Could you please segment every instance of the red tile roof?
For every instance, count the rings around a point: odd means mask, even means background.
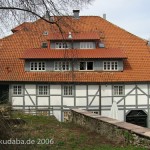
[[[97,32],[82,32],[76,33],[72,32],[74,33],[70,32],[70,33],[72,37],[73,38],[68,38],[69,34],[69,32],[67,33],[62,33],[58,32],[60,33],[53,33],[49,34],[48,39],[49,40],[64,40],[62,39],[69,40],[99,40],[100,38],[100,34]]]
[[[13,33],[14,33],[18,31],[26,28],[27,30],[28,28],[28,26],[32,23],[29,22],[25,22],[16,27],[11,30]]]
[[[123,58],[127,58],[125,54],[124,54],[122,50],[118,49],[107,49],[103,48],[95,49],[75,49],[71,50],[67,49],[66,50],[50,49],[41,48],[37,49],[30,49],[26,51],[25,52],[21,58],[30,59],[49,59],[72,58],[116,58],[114,59]]]
[[[59,31],[58,27],[53,24],[49,24],[40,19],[35,22],[31,23],[29,30],[20,30],[14,34],[3,39],[0,39],[0,81],[9,82],[98,82],[98,83],[102,82],[106,83],[107,82],[150,82],[150,49],[148,45],[147,46],[147,41],[140,38],[130,33],[107,21],[100,17],[92,16],[81,16],[80,19],[71,19],[71,18],[67,20],[65,17],[60,20],[59,24],[66,33],[71,32],[100,32],[100,39],[102,39],[108,49],[121,49],[127,57],[124,61],[124,72],[99,72],[101,71],[93,72],[79,72],[81,71],[75,72],[29,72],[25,71],[24,66],[24,60],[20,58],[24,55],[27,50],[40,47],[42,41],[46,41],[48,38],[48,36],[43,35],[44,30],[50,33],[58,33]],[[74,29],[69,28],[65,23],[69,24]]]

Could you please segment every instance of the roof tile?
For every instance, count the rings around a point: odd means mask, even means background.
[[[36,57],[33,55],[40,55],[36,54],[33,48],[39,48],[42,41],[46,41],[49,37],[42,34],[45,30],[52,34],[60,32],[59,31],[58,27],[53,24],[51,25],[47,23],[42,20],[38,20],[31,25],[29,30],[20,30],[14,34],[5,38],[0,40],[0,81],[16,81],[46,82],[105,82],[145,82],[150,81],[150,49],[147,45],[147,41],[136,36],[124,30],[102,18],[94,16],[83,17],[81,16],[79,20],[64,18],[59,23],[65,33],[72,32],[96,32],[100,33],[100,40],[103,40],[108,50],[113,50],[122,52],[123,56],[128,58],[124,60],[124,72],[97,72],[93,71],[89,72],[82,72],[78,71],[74,72],[28,72],[24,70],[24,60],[19,58],[26,57]],[[84,50],[90,52],[89,55],[85,53],[86,57],[101,57],[99,52],[94,53],[90,50]],[[68,24],[73,25],[73,29],[69,28]],[[31,54],[26,51],[31,50]],[[59,52],[59,57],[63,55]],[[47,57],[42,53],[43,57]],[[110,55],[107,52],[107,57]],[[95,54],[98,54],[99,56],[95,56]],[[115,52],[115,55],[119,54]],[[110,56],[114,56],[112,53]],[[104,49],[101,50],[104,51]]]
[[[74,58],[78,59],[85,58],[116,58],[114,59],[121,58],[127,58],[125,54],[119,49],[107,49],[103,48],[95,49],[71,49],[73,50],[66,49],[62,50],[50,49],[38,48],[40,49],[30,49],[26,51],[25,52],[21,58],[28,59],[53,59]]]

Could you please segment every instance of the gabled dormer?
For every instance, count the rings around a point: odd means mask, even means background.
[[[50,47],[52,49],[95,49],[100,38],[98,32],[89,32],[73,33],[69,32],[67,33],[57,33],[51,34],[49,35]]]
[[[106,48],[103,41],[100,38],[100,36],[98,32],[88,32],[74,33],[68,32],[70,33],[55,33],[47,35],[47,41],[43,43],[42,47],[37,49],[33,49],[27,50],[24,54],[23,58],[26,60],[25,63],[25,70],[28,71],[86,71],[99,71],[104,72],[108,71],[113,72],[123,71],[123,60],[127,58],[121,49],[115,48]]]

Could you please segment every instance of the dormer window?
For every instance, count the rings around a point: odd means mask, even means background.
[[[42,48],[48,48],[48,43],[46,42],[42,42]]]
[[[41,61],[42,62],[30,62],[30,71],[45,71],[46,69],[46,63]]]
[[[68,49],[69,47],[69,43],[67,42],[56,42],[55,44],[55,48],[58,49]]]
[[[105,44],[103,42],[99,42],[99,48],[105,48]]]
[[[80,61],[79,68],[81,71],[89,70],[93,70],[94,66],[93,68],[93,62],[87,61],[82,61],[81,63]]]
[[[80,49],[94,49],[95,47],[95,46],[94,42],[80,42]]]
[[[103,64],[103,70],[106,71],[117,71],[118,69],[118,61],[104,61]]]

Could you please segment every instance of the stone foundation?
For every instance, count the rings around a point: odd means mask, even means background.
[[[90,131],[95,131],[100,134],[107,137],[109,139],[117,142],[118,143],[122,143],[128,145],[133,145],[142,147],[146,148],[150,148],[150,129],[142,127],[125,122],[124,122],[110,118],[103,116],[98,115],[84,110],[78,109],[72,109],[71,112],[71,114],[69,118],[69,121],[73,122],[86,128],[92,130]]]

